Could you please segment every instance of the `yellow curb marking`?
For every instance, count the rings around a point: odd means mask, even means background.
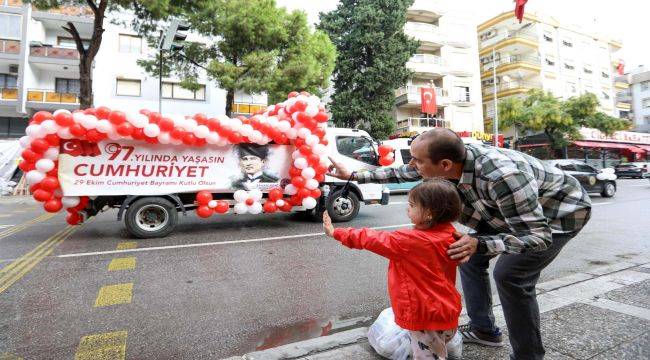
[[[78,346],[75,356],[75,360],[121,360],[125,359],[127,335],[127,331],[115,331],[117,332],[112,332],[89,335],[82,337]]]
[[[78,226],[68,226],[44,241],[31,251],[0,270],[0,293],[4,292],[7,289],[13,284],[19,280],[30,271],[41,261],[47,256],[61,243],[70,235],[78,229]]]
[[[37,223],[46,221],[55,216],[55,214],[51,213],[47,213],[30,220],[25,222],[25,223],[14,226],[6,230],[0,232],[0,239],[7,237],[13,234],[23,230]]]
[[[94,307],[101,307],[114,305],[119,304],[126,304],[131,303],[132,299],[132,295],[133,283],[123,283],[121,284],[109,285],[101,287],[94,305]]]
[[[136,266],[136,257],[125,257],[123,258],[115,258],[110,262],[108,267],[108,271],[116,271],[134,269]]]
[[[119,242],[116,249],[119,250],[135,249],[137,246],[137,242]]]

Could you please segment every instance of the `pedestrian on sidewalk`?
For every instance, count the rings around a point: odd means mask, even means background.
[[[441,179],[434,179],[413,188],[409,194],[408,216],[414,225],[412,229],[404,229],[391,232],[367,229],[341,228],[334,229],[327,211],[323,215],[325,233],[350,248],[368,250],[389,259],[388,278],[388,290],[395,318],[395,323],[403,329],[409,330],[414,360],[447,359],[446,343],[450,341],[455,334],[461,309],[461,298],[455,287],[457,261],[451,260],[447,255],[447,248],[455,241],[453,234],[455,230],[451,223],[460,216],[460,199],[452,183]]]
[[[408,165],[397,168],[381,168],[372,172],[350,172],[340,163],[333,161],[329,175],[346,180],[350,178],[359,182],[389,183],[415,181],[424,178],[442,177],[455,183],[462,202],[462,212],[458,222],[476,231],[471,235],[454,234],[457,239],[450,247],[447,255],[460,262],[461,281],[470,323],[458,327],[465,341],[491,346],[502,346],[502,335],[494,320],[488,268],[490,260],[500,254],[493,273],[505,318],[513,351],[511,360],[543,359],[545,353],[540,332],[540,318],[535,289],[541,271],[553,261],[567,242],[578,234],[588,221],[591,213],[591,200],[578,181],[561,170],[543,163],[538,159],[516,151],[481,145],[465,144],[457,134],[448,129],[436,128],[422,134],[412,142],[410,151],[412,158]]]

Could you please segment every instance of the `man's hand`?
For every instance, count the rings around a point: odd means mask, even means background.
[[[332,163],[329,168],[328,171],[327,175],[335,177],[342,180],[347,180],[350,178],[351,172],[345,168],[345,166],[339,162],[338,162],[331,158],[333,157],[329,157],[329,159]]]
[[[330,216],[329,216],[327,211],[326,210],[323,214],[323,226],[325,233],[328,237],[334,237],[334,231],[335,229],[332,223]]]
[[[455,231],[453,235],[456,240],[455,242],[451,244],[447,252],[448,256],[453,260],[457,260],[461,263],[467,262],[472,255],[476,252],[478,243],[477,239],[469,236],[469,235],[458,233],[460,232]]]

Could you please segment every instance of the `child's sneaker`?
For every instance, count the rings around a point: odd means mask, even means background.
[[[499,347],[503,346],[502,335],[501,331],[497,328],[493,333],[484,332],[474,328],[470,324],[467,324],[459,326],[458,330],[462,336],[464,343],[475,343],[483,345],[495,347]]]

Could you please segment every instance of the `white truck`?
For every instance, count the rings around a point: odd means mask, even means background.
[[[209,190],[215,200],[227,201],[232,207],[235,187],[256,184],[252,176],[246,174],[247,169],[266,177],[266,182],[277,182],[261,189],[264,193],[272,187],[285,186],[288,182],[287,172],[294,147],[289,145],[271,145],[269,158],[262,159],[269,176],[261,169],[249,164],[233,145],[218,148],[184,149],[158,145],[154,146],[140,143],[105,141],[86,149],[82,143],[65,143],[61,145],[62,154],[59,159],[59,175],[65,196],[90,196],[90,200],[84,211],[88,217],[113,208],[118,208],[117,221],[124,219],[128,232],[137,238],[152,238],[165,236],[172,232],[178,223],[178,212],[186,216],[188,211],[196,209],[196,193],[201,190]],[[300,211],[319,218],[326,208],[334,221],[341,222],[349,221],[356,217],[362,204],[388,204],[389,190],[381,184],[358,184],[327,176],[319,185],[322,194],[315,209],[308,210],[301,206],[294,206],[291,211]],[[329,127],[326,131],[330,157],[343,163],[351,170],[372,170],[378,167],[377,142],[373,140],[367,132],[360,130]]]

